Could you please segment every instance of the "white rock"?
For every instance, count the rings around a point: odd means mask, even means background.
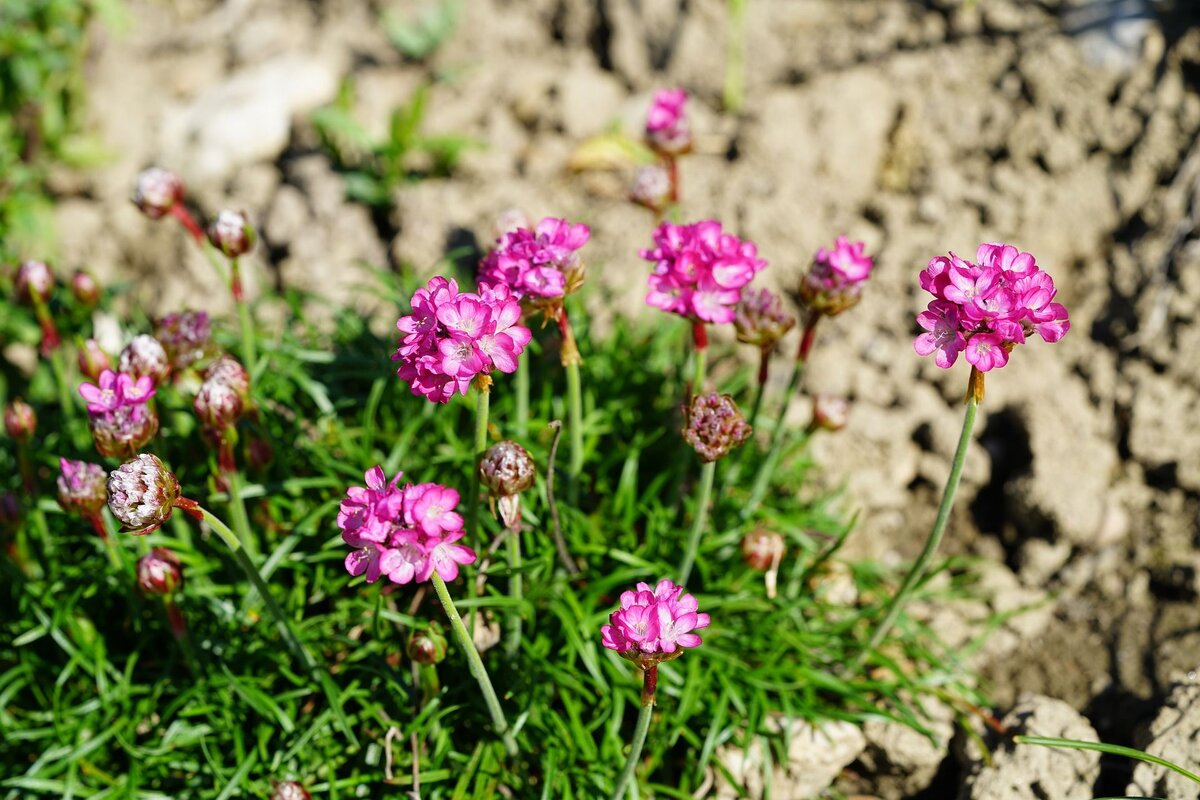
[[[843,721],[829,722],[816,726],[806,721],[773,718],[766,724],[778,734],[786,729],[790,738],[789,759],[786,764],[775,764],[771,775],[770,796],[801,800],[815,795],[827,788],[847,766],[858,757],[867,741],[858,726]],[[736,786],[730,785],[718,771],[717,799],[732,800],[739,797],[762,798],[767,797],[763,777],[764,743],[759,736],[746,748],[727,746],[718,749],[717,757],[736,781]]]

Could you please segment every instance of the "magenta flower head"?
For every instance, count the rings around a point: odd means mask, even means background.
[[[658,153],[668,156],[675,156],[688,152],[693,144],[689,123],[684,110],[688,97],[684,89],[669,89],[656,91],[647,115],[645,127],[645,136],[647,144]]]
[[[144,215],[151,219],[158,219],[169,213],[177,203],[183,199],[184,185],[181,179],[173,173],[158,167],[152,167],[144,170],[138,175],[132,201]]]
[[[116,518],[131,532],[138,534],[150,533],[169,519],[176,504],[180,499],[180,487],[175,475],[155,456],[148,454],[140,454],[110,473],[108,479],[108,506]]]
[[[209,317],[205,312],[184,311],[167,314],[156,324],[154,336],[166,350],[172,369],[181,370],[211,356],[214,350]]]
[[[414,395],[423,396],[433,402],[445,403],[456,393],[465,395],[476,376],[488,376],[494,369],[508,374],[516,370],[517,359],[531,339],[531,331],[518,323],[521,317],[520,304],[507,286],[481,284],[478,293],[459,292],[456,281],[437,276],[415,292],[411,301],[412,313],[398,319],[397,326],[402,334],[401,344],[391,359],[399,363],[397,376],[409,383]]]
[[[702,463],[713,462],[723,457],[733,449],[742,445],[752,435],[752,428],[744,419],[743,415],[730,395],[711,393],[693,397],[689,406],[685,407],[685,424],[682,431],[685,441],[694,448]]]
[[[353,549],[344,562],[351,575],[365,575],[368,582],[373,582],[384,576],[398,584],[428,581],[435,571],[444,581],[452,581],[458,576],[459,566],[475,562],[476,554],[470,548],[454,543],[463,538],[463,519],[455,510],[460,499],[458,491],[433,483],[399,486],[400,473],[388,481],[381,467],[377,466],[365,473],[366,487],[351,487],[341,505],[337,520],[344,541]]]
[[[20,399],[14,399],[5,405],[3,415],[5,432],[11,438],[19,442],[26,442],[31,439],[37,428],[37,416],[32,406]]]
[[[184,578],[181,562],[173,552],[165,548],[157,547],[141,557],[138,562],[136,571],[138,588],[147,595],[168,596],[173,594],[182,586]]]
[[[120,354],[119,361],[119,371],[130,375],[137,380],[147,376],[156,385],[161,384],[170,374],[171,362],[163,345],[153,336],[142,334],[133,338]]]
[[[668,579],[663,579],[653,589],[645,583],[637,583],[635,590],[621,593],[619,609],[611,614],[609,624],[602,626],[602,646],[615,651],[644,670],[661,662],[676,659],[687,649],[699,646],[703,639],[693,631],[707,627],[710,623],[709,615],[697,612],[698,604],[696,598]]]
[[[801,282],[797,300],[815,315],[834,316],[854,306],[860,301],[863,285],[869,277],[874,265],[873,259],[865,253],[865,244],[860,241],[851,242],[846,236],[839,236],[832,249],[821,248],[816,253],[812,266]]]
[[[271,795],[269,800],[311,800],[312,796],[303,785],[298,782],[292,781],[283,781],[281,782],[274,782]]]
[[[518,300],[556,319],[563,296],[573,293],[583,285],[586,268],[578,253],[591,236],[589,226],[582,224],[574,224],[562,219],[544,217],[534,229],[522,227],[504,233],[497,241],[497,245],[480,263],[479,281],[495,285],[504,284]]]
[[[70,286],[72,295],[79,304],[86,307],[95,306],[100,300],[100,288],[92,275],[84,270],[76,270],[72,275]]]
[[[646,304],[684,317],[692,321],[722,324],[732,323],[736,317],[735,307],[742,297],[742,291],[755,275],[767,266],[767,262],[758,258],[756,246],[722,230],[721,222],[709,220],[687,225],[661,224],[654,233],[655,248],[640,251],[641,257],[654,263],[654,269],[649,279],[650,290],[646,298]]]
[[[975,264],[952,254],[934,258],[920,276],[921,287],[935,297],[916,319],[925,332],[916,337],[914,348],[919,355],[934,355],[936,366],[950,368],[961,352],[976,371],[986,372],[1006,365],[1012,349],[1035,333],[1049,343],[1058,342],[1070,328],[1068,313],[1064,306],[1053,301],[1057,291],[1050,275],[1039,269],[1033,256],[1010,245],[986,243],[977,248]]]
[[[796,324],[796,318],[784,309],[781,298],[770,290],[764,289],[744,291],[742,298],[735,308],[734,324],[738,341],[749,344],[755,345],[764,350],[770,351]]]
[[[513,441],[505,440],[490,446],[480,461],[479,472],[481,483],[488,489],[492,502],[498,502],[500,515],[505,525],[511,528],[517,525],[520,519],[520,493],[529,489],[533,484],[536,472],[533,460],[525,448]]]
[[[28,304],[33,304],[46,300],[52,292],[55,284],[55,278],[50,268],[44,261],[28,260],[21,263],[17,268],[14,281],[14,287],[18,301]]]
[[[132,458],[158,431],[158,416],[148,402],[156,394],[151,377],[143,376],[135,381],[131,375],[104,370],[101,374],[97,384],[82,383],[78,391],[87,403],[89,424],[97,450],[106,457]]]
[[[89,519],[98,515],[107,502],[107,471],[101,466],[96,464],[60,458],[60,474],[57,479],[58,501],[64,511]]]
[[[236,258],[250,251],[255,246],[256,234],[247,217],[243,212],[223,209],[209,226],[207,234],[210,244],[229,258]]]

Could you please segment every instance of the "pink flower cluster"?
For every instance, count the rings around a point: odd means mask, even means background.
[[[685,89],[667,89],[656,92],[646,118],[645,131],[646,141],[658,152],[669,155],[677,155],[687,151],[691,144],[691,136],[690,127],[685,112],[685,107],[688,97]]]
[[[403,335],[399,348],[391,359],[400,363],[396,374],[410,384],[413,394],[424,396],[432,402],[445,403],[456,393],[465,395],[476,375],[489,373],[494,369],[507,373],[515,371],[518,358],[531,338],[530,329],[518,324],[521,316],[520,304],[506,285],[480,284],[478,293],[459,292],[456,281],[437,276],[415,292],[411,301],[412,314],[401,317],[396,324]]]
[[[158,416],[148,404],[156,392],[152,377],[143,376],[136,379],[131,375],[106,369],[101,372],[97,384],[84,383],[79,386],[79,393],[87,403],[89,422],[96,448],[103,456],[130,458],[158,432]]]
[[[87,403],[87,411],[92,415],[110,412],[124,406],[143,405],[156,394],[152,377],[143,376],[136,379],[128,373],[115,373],[111,370],[104,370],[99,377],[99,385],[84,382],[79,388],[79,393]]]
[[[947,368],[953,365],[961,351],[972,366],[982,372],[1006,366],[1012,348],[1034,333],[1047,342],[1058,342],[1070,328],[1066,307],[1053,301],[1056,291],[1052,277],[1039,269],[1033,256],[1012,246],[998,243],[984,243],[977,248],[975,264],[953,255],[934,257],[920,276],[920,286],[935,297],[916,319],[925,332],[916,338],[913,346],[919,355],[934,355],[937,366]]]
[[[696,598],[668,579],[663,579],[652,589],[645,583],[638,583],[635,590],[622,593],[620,597],[621,607],[610,615],[610,623],[601,628],[603,646],[644,667],[678,657],[684,649],[699,646],[703,639],[692,631],[709,626],[710,615],[697,612],[698,604]]]
[[[851,242],[846,236],[838,236],[832,249],[820,248],[815,255],[812,267],[802,280],[799,293],[801,302],[814,313],[833,316],[857,304],[861,298],[862,288],[874,267],[874,260],[865,253],[865,243],[858,241]]]
[[[655,263],[654,270],[649,279],[650,290],[645,299],[648,305],[698,321],[722,324],[734,322],[736,315],[735,307],[741,298],[742,290],[768,262],[758,258],[756,245],[723,231],[720,221],[708,220],[687,225],[661,224],[654,233],[655,248],[640,250],[641,257]]]
[[[474,563],[477,554],[469,548],[454,543],[463,538],[463,518],[455,510],[460,498],[458,491],[433,483],[398,485],[402,472],[389,481],[381,467],[376,465],[365,473],[366,487],[349,487],[337,518],[343,539],[353,550],[345,559],[345,567],[351,575],[366,575],[367,582],[373,582],[384,576],[396,584],[428,581],[435,571],[445,581],[453,581],[459,573],[459,566]]]
[[[543,218],[534,229],[520,227],[505,233],[498,239],[497,247],[484,258],[480,265],[479,280],[494,285],[502,284],[508,287],[516,298],[558,298],[579,287],[570,285],[570,278],[582,268],[578,252],[588,241],[591,232],[586,224],[574,224],[559,218]]]

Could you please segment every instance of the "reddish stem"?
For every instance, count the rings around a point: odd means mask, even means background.
[[[91,523],[94,530],[99,536],[103,542],[107,543],[109,539],[108,531],[107,530],[102,517],[98,512],[89,516],[88,518]]]
[[[198,244],[202,245],[205,238],[204,232],[195,219],[182,203],[177,202],[171,207],[170,214],[176,218],[189,232]]]
[[[705,323],[700,321],[693,321],[692,329],[694,346],[697,351],[707,349],[708,343],[708,337]]]
[[[168,597],[164,601],[165,608],[169,624],[174,635],[177,640],[181,641],[185,639],[187,634],[187,626],[182,612],[172,598]]]
[[[653,705],[656,698],[656,694],[658,674],[658,666],[656,664],[647,667],[644,671],[644,680],[641,697],[641,705],[646,706]]]
[[[758,385],[761,387],[767,383],[769,372],[770,358],[773,347],[762,347],[760,353],[760,363],[757,377]]]
[[[240,276],[239,262],[236,257],[231,260],[231,291],[234,301],[240,304],[244,300],[244,295],[242,283]]]
[[[679,179],[677,161],[673,155],[666,158],[670,189],[669,194],[669,203],[676,206],[679,202],[680,191],[679,190]]]
[[[808,360],[809,355],[815,340],[815,331],[817,323],[820,319],[820,315],[812,315],[807,320],[803,331],[796,357],[798,361],[804,362]]]
[[[179,497],[175,502],[174,506],[198,521],[204,522],[204,514],[202,509],[198,502],[189,498],[183,497]]]

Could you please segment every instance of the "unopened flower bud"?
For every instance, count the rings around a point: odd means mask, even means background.
[[[210,243],[229,258],[236,258],[250,251],[255,243],[256,235],[245,214],[239,211],[223,210],[210,225],[207,232]]]
[[[103,456],[113,458],[131,458],[154,437],[158,430],[159,422],[157,414],[152,407],[144,402],[130,405],[123,405],[101,413],[89,413],[89,424],[97,451]]]
[[[661,212],[670,202],[671,183],[669,174],[665,168],[657,164],[640,166],[635,174],[630,190],[630,199],[635,203],[656,212]]]
[[[108,480],[108,505],[115,517],[134,533],[143,534],[153,531],[169,519],[176,503],[180,498],[180,488],[177,478],[155,455],[140,454],[110,473]]]
[[[142,171],[138,176],[132,200],[142,213],[151,219],[158,219],[169,213],[174,206],[183,199],[184,185],[181,179],[173,173],[158,167],[152,167]]]
[[[201,385],[194,400],[194,409],[197,416],[206,426],[223,431],[236,423],[243,410],[243,400],[234,387],[221,380],[206,379]]]
[[[181,586],[184,580],[181,562],[175,554],[166,548],[155,548],[140,558],[137,564],[137,585],[142,592],[152,595],[168,596],[176,592]]]
[[[223,355],[211,364],[207,369],[204,376],[206,382],[211,381],[226,384],[244,399],[248,398],[250,382],[249,374],[243,365],[231,356]]]
[[[119,372],[130,374],[135,378],[146,376],[150,377],[156,385],[160,384],[170,375],[171,363],[166,351],[162,344],[152,336],[144,334],[134,337],[121,353],[119,360]]]
[[[102,466],[82,461],[73,461],[60,457],[60,474],[57,479],[58,501],[64,511],[86,518],[92,518],[99,514],[107,501],[107,472]]]
[[[763,571],[777,567],[785,554],[786,550],[784,539],[780,534],[759,528],[752,531],[745,536],[742,543],[742,552],[745,563],[753,569]]]
[[[82,270],[77,270],[72,276],[70,287],[73,296],[78,303],[86,307],[95,306],[100,300],[100,288],[91,274]]]
[[[100,376],[104,371],[112,369],[112,363],[110,358],[95,339],[88,339],[78,346],[78,365],[81,373],[94,383],[99,381]]]
[[[488,489],[492,499],[498,502],[500,515],[506,526],[515,527],[520,519],[519,494],[532,486],[536,472],[533,459],[524,448],[515,442],[507,440],[491,446],[480,461],[479,472],[481,481]]]
[[[174,370],[180,370],[208,357],[214,349],[211,337],[211,327],[208,315],[204,312],[185,311],[168,314],[159,321],[155,329],[155,338],[161,342],[167,353]]]
[[[412,660],[423,665],[434,665],[443,661],[447,653],[447,641],[438,623],[434,622],[426,629],[414,631],[409,640],[407,647],[407,653]]]
[[[694,448],[702,462],[707,463],[720,459],[733,449],[743,444],[752,435],[752,430],[731,396],[714,393],[703,395],[696,395],[685,409],[685,425],[682,432],[687,443]]]
[[[36,431],[37,423],[37,417],[33,408],[23,400],[14,399],[5,406],[4,413],[4,424],[7,435],[11,438],[18,441],[28,441]]]
[[[311,795],[300,783],[293,781],[286,781],[282,782],[274,782],[271,795],[270,800],[311,800]]]
[[[819,428],[829,431],[839,431],[847,425],[850,410],[850,404],[848,400],[839,396],[823,394],[819,394],[813,397],[813,408],[811,425],[814,429]]]
[[[785,310],[780,297],[767,289],[752,290],[748,289],[743,291],[741,299],[735,309],[735,318],[734,322],[738,341],[758,346],[765,349],[772,347],[796,325],[796,318]]]
[[[15,277],[14,286],[18,300],[24,303],[30,304],[49,298],[54,286],[54,276],[46,262],[28,260],[21,263],[18,268]]]

